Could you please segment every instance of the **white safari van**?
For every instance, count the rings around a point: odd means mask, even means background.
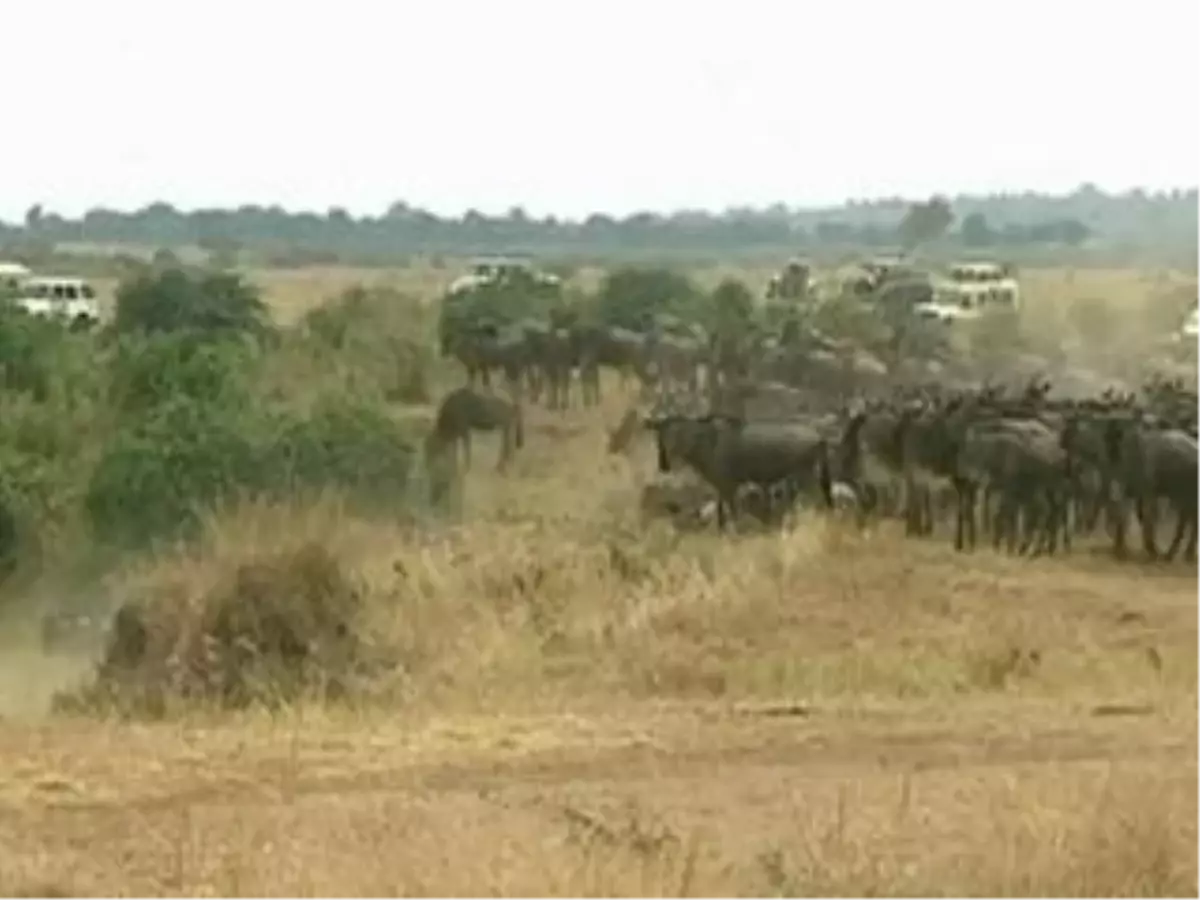
[[[100,309],[95,290],[87,280],[77,277],[35,276],[24,279],[20,286],[15,303],[31,314],[63,319],[74,326],[89,326],[99,321]]]
[[[0,293],[16,293],[24,282],[33,274],[29,268],[19,263],[0,261]]]

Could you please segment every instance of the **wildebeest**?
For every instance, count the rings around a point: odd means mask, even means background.
[[[456,462],[458,445],[462,445],[465,467],[470,467],[471,431],[499,431],[501,435],[501,448],[497,467],[501,472],[505,469],[515,450],[522,448],[524,443],[523,418],[520,403],[469,385],[454,389],[445,396],[439,405],[433,426],[425,441],[426,458],[430,460],[443,459],[448,453],[451,462]]]
[[[1174,559],[1186,534],[1185,559],[1194,560],[1197,540],[1197,442],[1195,437],[1177,428],[1163,427],[1130,417],[1112,419],[1106,424],[1105,441],[1114,490],[1110,500],[1114,527],[1114,552],[1119,556],[1125,555],[1125,533],[1129,502],[1134,503],[1141,525],[1144,549],[1151,559],[1159,558],[1156,535],[1159,501],[1164,500],[1171,506],[1177,518],[1176,532],[1166,553],[1166,560]]]
[[[737,516],[737,489],[744,484],[755,484],[764,494],[783,484],[791,497],[815,483],[826,509],[833,507],[830,467],[827,442],[817,429],[805,423],[775,422],[748,422],[742,419],[716,415],[699,417],[671,416],[646,421],[656,434],[659,471],[670,472],[675,460],[685,462],[714,487],[718,494],[718,527],[724,530],[731,516]]]

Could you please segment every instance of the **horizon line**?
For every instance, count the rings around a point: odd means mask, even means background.
[[[88,213],[103,212],[121,215],[133,215],[158,206],[165,206],[184,216],[204,212],[235,213],[244,209],[277,210],[289,215],[306,215],[327,216],[332,210],[341,210],[354,220],[384,219],[391,207],[402,204],[415,213],[427,213],[441,219],[461,219],[472,212],[488,218],[505,218],[513,209],[521,209],[533,221],[556,220],[559,224],[584,223],[589,218],[600,216],[619,220],[645,215],[669,218],[676,216],[704,214],[717,217],[736,212],[766,212],[781,205],[789,214],[806,214],[842,211],[857,207],[879,207],[912,205],[940,197],[950,203],[1024,198],[1066,199],[1089,191],[1112,198],[1127,198],[1139,192],[1151,199],[1200,193],[1200,184],[1151,187],[1136,185],[1117,190],[1108,190],[1092,182],[1082,182],[1074,188],[1057,192],[1028,189],[999,190],[988,193],[957,192],[953,194],[938,191],[922,196],[886,195],[848,197],[836,203],[802,205],[780,200],[768,203],[731,203],[721,208],[680,206],[670,210],[638,208],[622,213],[596,209],[581,216],[550,212],[534,214],[522,203],[509,203],[505,209],[491,212],[472,205],[457,212],[440,211],[400,198],[389,201],[382,210],[374,212],[355,212],[334,202],[321,209],[309,207],[290,207],[280,202],[242,202],[235,205],[212,205],[182,206],[165,199],[154,200],[132,208],[100,204],[91,206],[76,216],[63,214],[38,202],[31,204],[25,211],[41,206],[42,216],[54,216],[67,221],[83,219]],[[25,227],[23,220],[13,221],[0,217],[0,225],[21,228]]]

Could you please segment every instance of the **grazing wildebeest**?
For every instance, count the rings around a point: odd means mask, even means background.
[[[649,420],[646,424],[656,432],[659,471],[670,472],[675,458],[689,465],[716,489],[719,498],[717,507],[718,527],[723,530],[730,518],[737,515],[737,490],[744,484],[755,484],[765,495],[783,483],[792,497],[815,482],[827,510],[833,507],[828,443],[817,429],[806,423],[774,422],[753,422],[722,416],[707,415],[700,418],[673,416]]]
[[[451,461],[456,462],[458,444],[462,446],[465,466],[470,467],[471,431],[499,431],[501,435],[501,449],[497,466],[501,472],[505,469],[514,451],[523,447],[524,440],[522,411],[519,403],[490,392],[468,385],[454,389],[444,397],[439,406],[433,427],[426,438],[425,447],[427,460],[442,459],[448,453]]]

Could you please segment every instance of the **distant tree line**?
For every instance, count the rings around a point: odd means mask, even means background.
[[[398,201],[379,216],[355,216],[336,206],[323,213],[288,211],[278,206],[182,211],[162,201],[130,213],[96,208],[75,220],[36,206],[29,208],[22,223],[0,223],[0,241],[10,253],[24,247],[70,243],[135,244],[159,247],[199,246],[214,255],[277,254],[299,261],[388,261],[418,254],[528,253],[537,255],[626,256],[650,253],[718,255],[847,246],[875,248],[908,247],[933,241],[969,248],[1075,247],[1111,244],[1129,246],[1194,248],[1197,234],[1197,191],[1193,189],[1154,193],[1138,191],[1109,195],[1087,184],[1070,194],[1057,196],[1030,193],[979,197],[937,197],[917,203],[899,198],[847,204],[827,209],[794,209],[780,203],[764,209],[734,208],[718,213],[685,210],[667,214],[643,212],[619,218],[597,213],[581,221],[531,216],[518,206],[501,215],[487,215],[473,209],[458,217],[440,216]]]

